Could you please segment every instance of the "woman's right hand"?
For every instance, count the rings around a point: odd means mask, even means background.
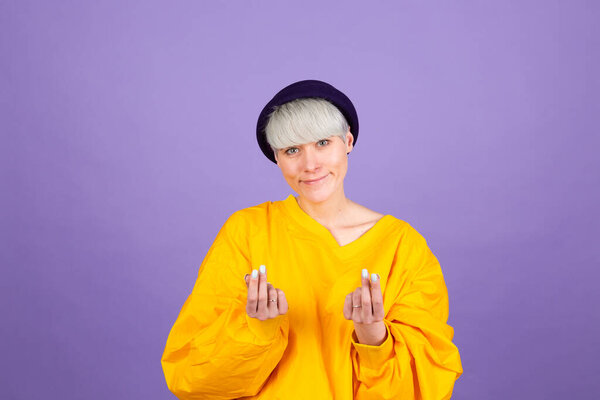
[[[253,270],[251,274],[247,274],[244,276],[248,290],[247,297],[246,311],[249,317],[256,318],[262,321],[286,314],[288,310],[288,304],[284,292],[280,289],[274,288],[267,280],[266,267],[262,264],[258,270]]]

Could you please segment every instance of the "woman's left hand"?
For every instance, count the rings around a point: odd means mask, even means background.
[[[370,280],[367,269],[362,269],[362,286],[347,295],[345,300],[344,309],[344,318],[354,321],[354,328],[358,341],[362,344],[377,346],[383,343],[387,337],[387,329],[383,321],[384,315],[383,298],[378,274],[372,274]]]

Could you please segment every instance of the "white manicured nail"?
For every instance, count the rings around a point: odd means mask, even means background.
[[[379,278],[378,274],[374,273],[372,273],[371,276],[371,280],[372,282],[376,282],[380,279]]]
[[[252,278],[256,279],[258,276],[258,270],[254,269],[253,271],[252,269],[252,275],[251,273]]]
[[[265,274],[266,272],[266,266],[264,265],[260,265],[259,269],[261,274]]]
[[[367,269],[363,269],[362,272],[362,278],[364,279],[368,279],[369,275],[368,271]]]

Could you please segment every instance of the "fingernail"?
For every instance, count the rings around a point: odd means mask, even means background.
[[[368,275],[368,271],[367,269],[363,269],[362,272],[362,278],[364,279],[368,279],[369,273]]]
[[[261,274],[265,274],[266,272],[266,266],[264,265],[260,265],[259,269]]]
[[[371,280],[372,282],[376,282],[380,279],[379,278],[378,274],[374,273],[372,273],[371,276]]]
[[[253,270],[251,275],[253,279],[256,279],[258,276],[258,270],[255,269]]]

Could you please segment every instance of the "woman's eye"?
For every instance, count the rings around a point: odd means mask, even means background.
[[[328,139],[324,139],[322,140],[321,140],[317,143],[323,143],[323,145],[324,145],[328,144],[329,140]]]
[[[294,147],[288,149],[284,152],[287,154],[292,155],[290,154],[294,154],[296,153],[298,149]]]

